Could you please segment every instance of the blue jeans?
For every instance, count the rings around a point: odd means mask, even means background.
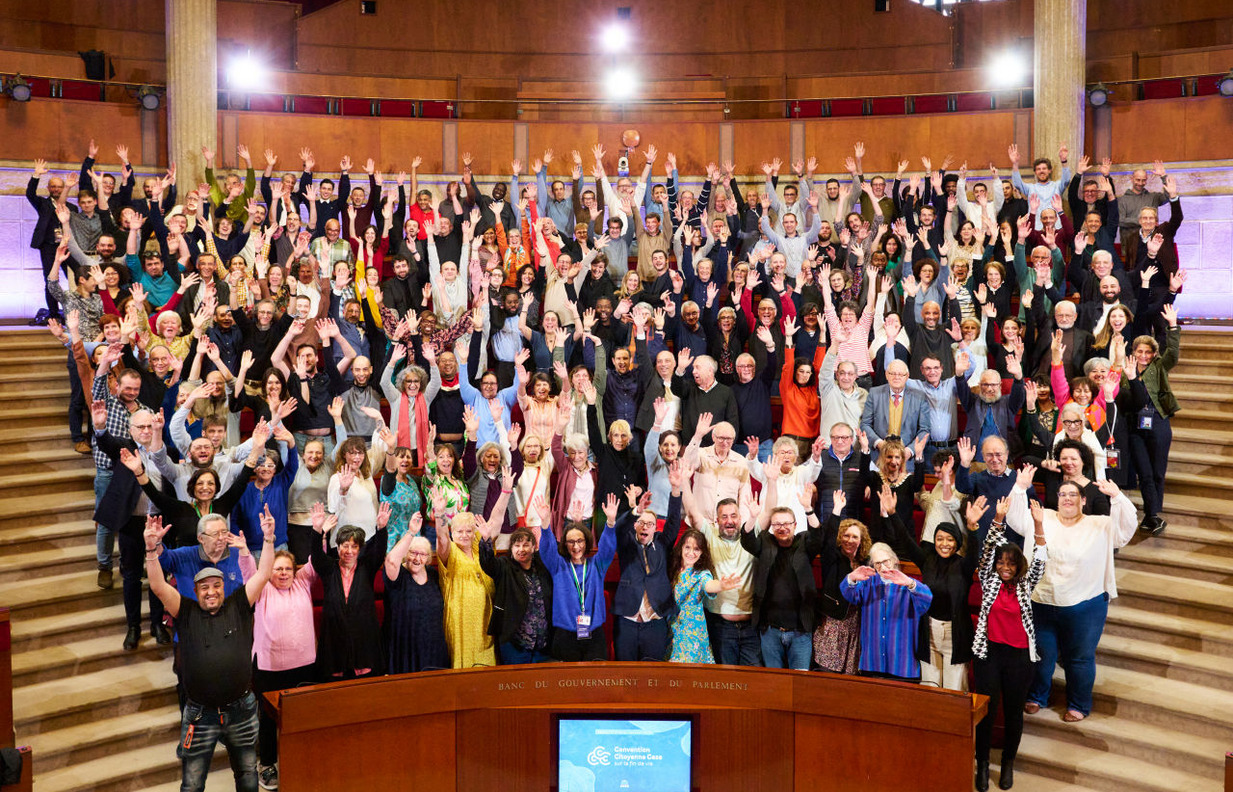
[[[729,621],[708,611],[706,615],[712,642],[712,650],[717,663],[729,665],[758,666],[762,664],[760,638],[751,621]]]
[[[763,629],[760,640],[763,662],[766,668],[787,668],[795,670],[809,670],[812,648],[812,636],[810,632],[782,630],[772,627]]]
[[[553,658],[543,650],[526,650],[513,641],[499,644],[498,652],[501,665],[527,664],[552,662]]]
[[[205,706],[188,699],[183,710],[181,734],[177,754],[182,763],[181,792],[201,792],[204,788],[216,745],[221,740],[226,749],[235,778],[237,792],[254,792],[258,789],[257,770],[257,751],[259,724],[257,699],[254,693],[249,692],[232,704],[218,708]]]
[[[1027,699],[1043,707],[1047,706],[1054,668],[1058,663],[1062,666],[1066,681],[1067,707],[1086,715],[1090,714],[1092,703],[1092,691],[1096,675],[1095,652],[1103,631],[1107,615],[1108,603],[1107,595],[1101,595],[1072,606],[1062,607],[1033,603],[1037,650],[1040,658]]]
[[[114,530],[96,523],[96,558],[99,570],[111,570],[113,565],[112,558],[116,542]],[[113,471],[109,469],[105,470],[96,470],[96,477],[94,481],[94,491],[96,499],[96,508],[112,479]]]

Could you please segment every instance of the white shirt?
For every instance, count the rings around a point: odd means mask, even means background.
[[[1111,500],[1111,516],[1087,515],[1073,525],[1062,525],[1055,510],[1045,509],[1043,526],[1048,552],[1048,561],[1044,575],[1031,596],[1034,602],[1062,607],[1073,606],[1106,593],[1112,599],[1117,596],[1113,551],[1129,543],[1137,530],[1136,508],[1123,492]],[[1017,486],[1012,490],[1010,509],[1006,518],[1007,526],[1031,541],[1034,536],[1035,527],[1027,501],[1026,493]]]
[[[816,463],[811,459],[797,466],[788,474],[781,474],[777,480],[777,503],[768,505],[764,504],[763,508],[785,507],[791,509],[797,520],[796,535],[808,530],[808,522],[807,515],[801,502],[800,497],[816,480],[820,472],[821,462]],[[752,476],[764,485],[766,484],[762,463],[755,459],[746,461]]]

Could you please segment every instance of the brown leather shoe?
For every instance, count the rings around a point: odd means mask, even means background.
[[[79,441],[74,444],[74,450],[81,454],[90,454],[92,451],[92,447],[89,442],[82,440],[84,441]]]
[[[100,589],[111,589],[113,586],[113,571],[110,569],[98,569],[97,584]]]

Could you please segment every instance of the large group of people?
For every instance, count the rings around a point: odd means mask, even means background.
[[[578,150],[561,167],[551,151],[482,192],[465,153],[461,177],[438,195],[421,183],[420,160],[388,180],[369,158],[357,176],[344,156],[340,178],[317,178],[313,151],[301,149],[299,172],[280,172],[272,150],[259,177],[244,145],[237,152],[246,170],[217,175],[208,149],[203,183],[180,191],[175,166],[137,187],[125,147],[119,174],[102,173],[92,141],[80,174],[51,178],[38,160],[28,186],[46,276],[48,323],[68,349],[71,439],[96,462],[98,585],[110,588],[116,541],[128,623],[125,650],[142,642],[142,576],[150,580],[150,636],[160,644],[177,637],[185,789],[201,789],[215,740],[228,744],[239,784],[276,787],[277,736],[251,695],[301,684],[437,668],[605,659],[750,665],[886,677],[993,696],[978,733],[976,788],[987,789],[991,729],[1000,703],[1006,728],[999,786],[1010,789],[1023,715],[1047,707],[1055,665],[1065,670],[1067,722],[1091,713],[1096,647],[1115,588],[1113,553],[1139,530],[1159,534],[1174,399],[1167,377],[1180,348],[1174,299],[1186,280],[1172,241],[1183,216],[1176,183],[1158,162],[1159,193],[1140,170],[1118,194],[1107,161],[1037,158],[1026,181],[1013,145],[1009,171],[969,185],[967,165],[900,162],[894,177],[865,173],[862,142],[845,162],[848,178],[816,179],[817,161],[767,162],[750,182],[727,161],[685,184],[673,154],[646,147],[642,174],[610,176],[604,146],[594,145],[590,183]],[[1142,516],[1124,492],[1141,491]]]

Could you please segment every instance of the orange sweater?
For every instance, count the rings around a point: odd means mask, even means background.
[[[780,392],[783,408],[782,433],[807,438],[816,438],[819,432],[820,418],[820,397],[816,385],[802,388],[795,383],[794,371],[795,365],[795,347],[786,347],[784,365],[780,381]],[[825,348],[820,345],[814,357],[814,372],[818,371],[821,358],[825,356]]]

